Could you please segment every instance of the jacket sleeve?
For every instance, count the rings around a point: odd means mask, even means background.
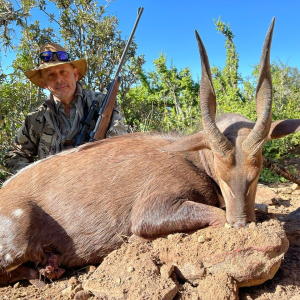
[[[24,122],[18,132],[13,142],[9,148],[3,159],[3,163],[5,167],[9,169],[12,174],[17,173],[21,169],[34,162],[34,157],[37,155],[39,139],[36,134],[37,129],[39,129],[41,121],[37,113],[33,113],[27,115]]]
[[[112,137],[118,135],[126,134],[128,133],[124,122],[124,116],[123,116],[120,108],[117,103],[116,103],[113,111],[110,123],[110,125],[106,134],[106,135],[107,138]]]

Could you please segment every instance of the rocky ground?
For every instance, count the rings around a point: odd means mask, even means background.
[[[89,266],[80,270],[70,271],[67,276],[38,289],[24,281],[8,286],[0,288],[0,299],[82,299],[119,299],[154,299],[175,300],[196,299],[207,300],[224,299],[295,300],[300,298],[300,188],[294,184],[283,184],[275,186],[259,186],[256,202],[258,206],[257,215],[257,225],[252,224],[249,228],[207,228],[196,232],[190,235],[180,234],[170,235],[166,238],[148,242],[134,241],[130,243],[126,243],[118,250],[110,254],[99,267]]]

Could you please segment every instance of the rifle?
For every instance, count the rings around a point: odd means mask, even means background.
[[[119,87],[121,79],[119,75],[120,72],[125,60],[125,57],[127,53],[135,32],[144,8],[140,7],[138,10],[138,15],[135,23],[131,33],[121,57],[120,61],[113,78],[112,82],[109,84],[107,89],[108,91],[105,97],[102,105],[99,110],[99,102],[96,100],[94,100],[88,113],[87,117],[82,119],[81,122],[83,126],[79,134],[75,135],[73,142],[73,146],[76,147],[80,145],[85,143],[87,134],[88,127],[90,126],[95,113],[98,112],[98,118],[94,130],[90,133],[89,142],[95,141],[100,139],[104,139],[109,126]]]

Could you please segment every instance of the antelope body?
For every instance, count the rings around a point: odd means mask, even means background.
[[[274,24],[273,19],[266,38],[261,59],[260,74],[256,95],[257,113],[257,123],[252,122],[243,116],[236,114],[225,115],[221,122],[215,123],[216,100],[211,78],[210,68],[206,52],[198,33],[196,32],[202,64],[201,97],[202,122],[204,130],[195,134],[175,139],[156,134],[130,134],[84,145],[38,162],[22,171],[8,181],[0,191],[0,283],[8,283],[25,277],[35,283],[39,274],[34,268],[29,267],[28,261],[46,270],[49,278],[59,277],[61,273],[59,266],[66,268],[100,263],[105,256],[123,243],[122,237],[134,235],[150,239],[177,232],[189,232],[207,226],[223,225],[227,222],[235,226],[244,226],[255,221],[254,203],[258,179],[262,166],[262,145],[272,139],[281,137],[299,130],[300,120],[271,121],[272,88],[270,70],[270,48]],[[226,213],[221,207],[226,205]]]

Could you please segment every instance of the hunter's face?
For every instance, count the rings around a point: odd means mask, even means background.
[[[75,97],[76,83],[78,79],[78,69],[73,67],[71,64],[64,64],[60,65],[41,70],[41,82],[45,88],[49,90],[53,96],[64,104],[68,104],[73,101]]]

